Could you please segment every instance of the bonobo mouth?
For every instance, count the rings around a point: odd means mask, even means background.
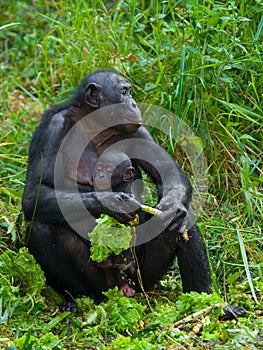
[[[139,122],[135,124],[131,123],[125,124],[125,126],[126,132],[131,133],[135,133],[139,128],[142,124],[142,122]]]
[[[139,128],[142,124],[142,123],[143,122],[139,121],[135,123],[131,123],[119,124],[115,126],[114,125],[114,129],[121,130],[123,132],[130,134],[135,133]]]

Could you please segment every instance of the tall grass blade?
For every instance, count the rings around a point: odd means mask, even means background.
[[[20,22],[15,22],[17,23],[9,23],[5,25],[1,26],[0,25],[0,30],[2,30],[12,26],[15,26],[21,24]]]
[[[36,98],[33,94],[17,81],[15,80],[14,80],[18,87],[28,96],[34,101],[38,103],[43,110],[45,107],[38,98]]]
[[[243,240],[243,238],[239,230],[240,229],[237,229],[237,233],[240,249],[243,261],[246,274],[250,288],[252,295],[256,303],[258,304],[258,301],[255,292],[252,280],[250,274],[249,267],[248,263],[247,256]]]
[[[180,71],[180,76],[178,92],[177,104],[176,113],[178,117],[180,114],[181,107],[182,103],[183,87],[184,79],[185,61],[185,51],[186,53],[185,45],[183,45],[181,54]]]
[[[263,17],[262,15],[257,31],[255,35],[255,38],[254,38],[252,46],[255,47],[256,45],[262,30],[263,26]]]
[[[213,97],[216,100],[224,105],[228,108],[237,112],[239,112],[240,116],[244,116],[244,117],[252,122],[261,126],[262,128],[263,115],[256,113],[246,106],[243,106],[232,103],[227,102]],[[260,120],[255,120],[258,119]]]

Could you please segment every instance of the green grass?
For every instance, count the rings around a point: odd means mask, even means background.
[[[263,30],[263,5],[261,1],[149,1],[138,2],[131,0],[105,2],[99,1],[8,1],[0,0],[1,71],[0,152],[0,251],[17,251],[24,238],[24,225],[21,210],[21,197],[25,179],[26,163],[29,141],[42,111],[50,105],[63,101],[85,75],[98,68],[115,69],[133,83],[133,96],[137,101],[155,104],[176,113],[194,132],[203,148],[207,163],[209,184],[206,204],[198,220],[206,241],[217,288],[225,299],[235,304],[243,305],[248,311],[248,317],[237,322],[220,323],[212,316],[200,317],[181,328],[172,327],[180,308],[175,309],[175,300],[180,294],[180,281],[176,266],[167,274],[157,290],[148,296],[155,311],[143,311],[135,304],[129,307],[139,312],[141,319],[135,328],[114,330],[114,324],[110,323],[111,310],[107,303],[97,309],[89,304],[78,315],[60,314],[56,307],[56,296],[44,288],[36,290],[42,298],[36,299],[33,291],[27,292],[28,279],[16,280],[10,277],[11,272],[3,273],[1,264],[0,279],[8,280],[5,291],[0,284],[0,346],[21,349],[52,348],[82,348],[83,344],[113,349],[128,348],[155,349],[168,347],[206,349],[219,347],[223,349],[259,348],[262,334],[263,250],[262,225],[263,201],[263,172],[262,168],[263,148],[263,74],[262,70]],[[176,159],[191,178],[193,174],[183,151],[172,136],[153,131],[155,139]],[[197,334],[187,335],[200,320],[210,320],[210,326],[206,325]],[[136,303],[148,306],[143,296],[136,296]],[[73,334],[66,333],[70,321]],[[195,312],[190,301],[188,313]],[[199,301],[200,310],[208,306]],[[96,344],[96,329],[101,336]],[[173,321],[164,317],[171,312]],[[107,321],[99,321],[97,314]]]

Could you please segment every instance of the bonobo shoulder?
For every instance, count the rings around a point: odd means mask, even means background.
[[[50,119],[45,132],[45,136],[44,136],[46,140],[50,140],[51,143],[56,144],[57,144],[57,142],[61,143],[62,140],[65,135],[70,129],[72,125],[71,119],[70,119],[68,110],[65,109],[60,111],[53,115]]]
[[[66,125],[69,122],[65,116],[67,114],[67,110],[63,108],[57,109],[56,107],[53,109],[47,110],[43,115],[40,123],[36,129],[33,135],[30,146],[29,153],[29,161],[31,161],[36,157],[38,157],[39,152],[47,147],[51,147],[57,143],[61,138],[65,132],[69,130],[70,127]]]
[[[70,110],[71,104],[68,102],[64,103],[63,103],[53,106],[45,111],[42,116],[41,120],[41,124],[47,125],[50,124],[51,121],[60,119],[65,118],[65,117],[67,113]]]
[[[50,119],[48,125],[48,127],[50,130],[51,131],[55,129],[60,129],[64,127],[66,123],[66,112],[68,111],[64,110],[53,115]]]
[[[67,110],[63,110],[51,115],[45,114],[44,114],[41,121],[34,134],[33,139],[44,139],[45,144],[48,140],[52,140],[52,139],[56,134],[60,134],[60,131],[64,129],[67,122],[65,117]]]

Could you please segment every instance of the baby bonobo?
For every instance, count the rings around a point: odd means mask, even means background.
[[[132,181],[134,177],[134,170],[130,158],[122,152],[113,150],[115,151],[108,152],[104,152],[97,162],[94,169],[93,180],[95,190],[99,192],[104,191],[122,192],[130,194]],[[112,254],[108,258],[101,262],[96,264],[97,267],[104,270],[106,279],[109,286],[113,287],[117,285],[119,289],[126,296],[131,298],[134,294],[133,283],[130,277],[134,276],[136,273],[136,262],[132,250],[128,249],[117,255]]]

